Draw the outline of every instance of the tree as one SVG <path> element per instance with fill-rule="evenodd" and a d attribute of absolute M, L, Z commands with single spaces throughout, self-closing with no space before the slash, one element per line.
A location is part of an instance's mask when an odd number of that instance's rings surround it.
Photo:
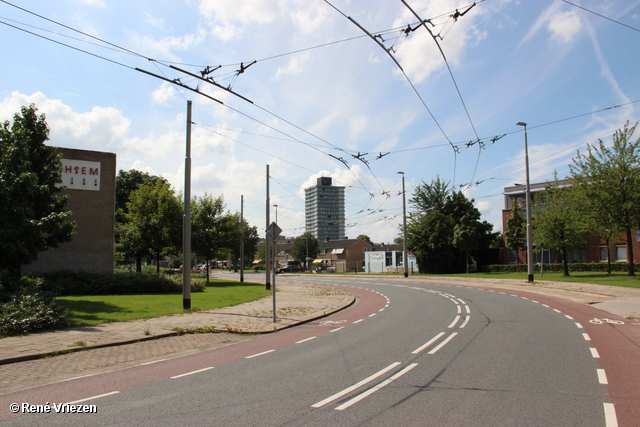
<path fill-rule="evenodd" d="M 598 146 L 588 146 L 587 154 L 578 153 L 573 160 L 573 164 L 569 165 L 573 186 L 588 210 L 592 212 L 591 219 L 598 230 L 623 231 L 626 236 L 628 271 L 629 276 L 635 276 L 633 245 L 633 231 L 640 223 L 640 137 L 633 142 L 632 138 L 638 124 L 631 126 L 628 121 L 622 129 L 617 130 L 614 134 L 612 147 L 607 147 L 601 139 Z"/>
<path fill-rule="evenodd" d="M 358 235 L 357 238 L 358 239 L 362 240 L 369 244 L 373 246 L 373 244 L 369 236 L 368 235 L 360 234 L 362 235 Z"/>
<path fill-rule="evenodd" d="M 534 241 L 543 246 L 561 252 L 563 259 L 563 266 L 564 276 L 569 276 L 568 265 L 568 252 L 572 249 L 577 249 L 585 247 L 589 237 L 589 233 L 573 199 L 572 187 L 561 187 L 556 179 L 547 190 L 539 193 L 535 203 L 532 208 L 532 221 Z"/>
<path fill-rule="evenodd" d="M 240 214 L 237 212 L 233 214 L 229 213 L 223 217 L 222 222 L 223 233 L 221 239 L 221 247 L 230 255 L 233 265 L 234 271 L 238 271 L 238 262 L 240 258 L 241 250 L 241 244 L 244 236 L 244 259 L 249 261 L 253 259 L 258 249 L 259 238 L 258 231 L 256 226 L 250 226 L 246 220 L 241 221 Z"/>
<path fill-rule="evenodd" d="M 481 214 L 473 205 L 473 200 L 467 199 L 462 192 L 451 191 L 449 183 L 441 180 L 438 176 L 431 184 L 424 183 L 416 188 L 410 202 L 415 210 L 410 214 L 407 226 L 407 246 L 416 256 L 418 266 L 421 272 L 436 273 L 450 273 L 464 270 L 471 256 L 477 259 L 482 252 L 486 251 L 493 242 L 492 225 L 484 221 L 480 221 Z"/>
<path fill-rule="evenodd" d="M 201 197 L 194 197 L 191 204 L 192 212 L 192 225 L 191 248 L 196 254 L 206 259 L 208 265 L 209 261 L 216 258 L 221 248 L 221 236 L 223 233 L 223 214 L 225 206 L 222 196 L 216 198 L 206 193 Z M 192 266 L 183 266 L 183 268 L 189 268 Z M 207 283 L 209 280 L 208 273 L 207 275 Z"/>
<path fill-rule="evenodd" d="M 514 205 L 510 216 L 507 220 L 506 225 L 507 230 L 504 233 L 505 246 L 509 249 L 515 252 L 516 257 L 516 271 L 519 271 L 519 253 L 521 249 L 525 248 L 526 244 L 526 221 L 517 203 L 514 202 Z"/>
<path fill-rule="evenodd" d="M 122 224 L 125 221 L 124 218 L 128 210 L 127 204 L 130 200 L 130 196 L 132 192 L 138 189 L 140 185 L 145 184 L 153 186 L 158 182 L 162 182 L 168 184 L 168 181 L 162 177 L 148 174 L 148 173 L 133 169 L 128 171 L 120 170 L 116 178 L 116 193 L 115 198 L 116 218 L 116 223 Z"/>
<path fill-rule="evenodd" d="M 308 271 L 308 258 L 316 258 L 318 252 L 319 244 L 318 240 L 309 232 L 307 232 L 302 235 L 295 238 L 293 244 L 291 251 L 291 253 L 294 259 L 299 262 L 304 262 L 305 268 Z"/>
<path fill-rule="evenodd" d="M 61 243 L 71 241 L 76 224 L 70 221 L 72 213 L 64 210 L 69 196 L 57 195 L 63 189 L 55 184 L 60 183 L 61 167 L 60 155 L 56 153 L 56 147 L 49 147 L 44 144 L 48 139 L 49 131 L 44 114 L 39 116 L 34 105 L 21 107 L 21 113 L 14 115 L 13 125 L 6 120 L 0 128 L 0 269 L 7 273 L 12 287 L 21 275 L 22 266 L 30 263 L 37 259 L 38 253 L 56 247 Z"/>
<path fill-rule="evenodd" d="M 137 257 L 136 271 L 141 271 L 141 265 L 139 261 L 143 256 L 150 255 L 155 257 L 158 274 L 160 257 L 164 254 L 177 252 L 181 246 L 182 236 L 182 224 L 183 212 L 181 203 L 175 195 L 168 183 L 158 182 L 154 185 L 143 184 L 131 194 L 126 217 L 126 229 L 122 237 L 122 247 L 127 254 Z"/>

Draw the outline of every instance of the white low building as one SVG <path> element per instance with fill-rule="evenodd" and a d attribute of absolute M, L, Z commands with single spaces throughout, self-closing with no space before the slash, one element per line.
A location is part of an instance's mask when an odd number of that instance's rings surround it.
<path fill-rule="evenodd" d="M 365 252 L 365 262 L 364 269 L 366 273 L 400 273 L 404 271 L 403 256 L 402 251 L 371 251 L 369 252 Z M 418 269 L 415 255 L 408 253 L 408 270 L 410 273 L 417 272 Z"/>

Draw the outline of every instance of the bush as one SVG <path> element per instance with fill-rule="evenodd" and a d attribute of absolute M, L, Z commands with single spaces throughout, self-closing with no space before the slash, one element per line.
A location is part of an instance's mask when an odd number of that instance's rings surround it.
<path fill-rule="evenodd" d="M 182 293 L 182 278 L 178 276 L 169 276 L 147 273 L 119 272 L 112 274 L 104 274 L 70 271 L 58 271 L 50 273 L 43 274 L 43 289 L 61 295 L 103 295 L 126 294 L 171 293 Z M 205 284 L 197 280 L 192 280 L 192 292 L 204 292 Z"/>
<path fill-rule="evenodd" d="M 607 263 L 593 263 L 569 263 L 568 268 L 570 272 L 598 272 L 607 273 Z M 483 271 L 493 273 L 516 273 L 516 264 L 494 264 L 483 266 Z M 628 264 L 625 262 L 611 262 L 611 272 L 626 272 L 628 269 Z M 544 271 L 563 271 L 563 263 L 554 263 L 552 264 L 544 264 L 543 267 Z M 519 272 L 527 273 L 527 264 L 519 264 Z M 540 272 L 540 264 L 534 264 L 534 272 Z M 635 268 L 637 272 L 640 267 L 640 263 L 635 263 Z"/>
<path fill-rule="evenodd" d="M 0 336 L 7 336 L 24 334 L 67 326 L 67 318 L 65 309 L 60 306 L 52 293 L 41 291 L 42 280 L 23 278 L 20 283 L 20 290 L 17 294 L 5 295 L 4 301 L 0 306 Z"/>

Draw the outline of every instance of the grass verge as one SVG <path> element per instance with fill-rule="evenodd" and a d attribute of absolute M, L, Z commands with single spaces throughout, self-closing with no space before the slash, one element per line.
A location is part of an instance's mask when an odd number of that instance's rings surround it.
<path fill-rule="evenodd" d="M 189 313 L 191 311 L 182 309 L 183 300 L 181 294 L 136 294 L 132 295 L 107 295 L 73 296 L 58 297 L 58 301 L 68 312 L 68 324 L 74 326 L 89 326 L 104 323 L 129 321 L 163 316 L 168 315 Z M 192 311 L 206 310 L 235 305 L 256 300 L 270 295 L 271 291 L 266 291 L 264 285 L 234 282 L 219 280 L 211 280 L 205 291 L 191 294 L 191 301 Z"/>

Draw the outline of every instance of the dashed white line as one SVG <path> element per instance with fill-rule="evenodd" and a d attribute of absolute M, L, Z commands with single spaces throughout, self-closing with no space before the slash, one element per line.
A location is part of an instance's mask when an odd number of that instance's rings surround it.
<path fill-rule="evenodd" d="M 457 314 L 461 314 L 462 310 L 461 311 L 461 307 L 459 304 L 457 307 Z"/>
<path fill-rule="evenodd" d="M 561 313 L 561 311 L 557 309 L 553 309 L 554 312 Z"/>
<path fill-rule="evenodd" d="M 470 314 L 470 309 L 468 305 L 465 305 L 465 310 L 467 314 Z"/>
<path fill-rule="evenodd" d="M 349 407 L 381 389 L 402 376 L 417 366 L 417 363 L 412 363 L 403 369 L 386 380 L 359 395 L 339 406 L 334 409 L 338 410 L 343 410 Z"/>
<path fill-rule="evenodd" d="M 577 328 L 582 329 L 584 329 L 582 325 L 578 322 L 575 323 L 575 324 Z"/>
<path fill-rule="evenodd" d="M 465 316 L 465 320 L 464 321 L 459 328 L 461 329 L 465 327 L 469 321 L 470 320 L 470 316 Z"/>
<path fill-rule="evenodd" d="M 401 364 L 400 362 L 395 362 L 390 365 L 374 374 L 355 384 L 317 403 L 311 406 L 314 408 L 319 408 L 331 402 L 372 381 Z"/>
<path fill-rule="evenodd" d="M 571 320 L 574 320 L 574 318 L 570 316 L 565 314 L 565 317 Z"/>
<path fill-rule="evenodd" d="M 142 363 L 138 366 L 144 366 L 153 364 L 168 360 L 170 359 L 160 359 L 158 360 L 151 361 L 149 362 Z"/>
<path fill-rule="evenodd" d="M 447 344 L 450 341 L 459 333 L 455 332 L 454 332 L 441 343 L 433 349 L 432 350 L 427 353 L 429 354 L 434 354 Z"/>
<path fill-rule="evenodd" d="M 72 402 L 68 402 L 69 405 L 72 405 L 80 403 L 87 401 L 96 399 L 120 393 L 120 391 L 113 391 L 111 392 L 110 392 L 94 396 L 78 400 Z"/>
<path fill-rule="evenodd" d="M 584 339 L 587 341 L 591 341 L 591 340 L 590 336 L 586 333 L 584 333 L 582 334 Z"/>
<path fill-rule="evenodd" d="M 315 336 L 313 336 L 296 342 L 294 343 L 298 344 L 303 343 L 314 339 L 318 337 Z"/>
<path fill-rule="evenodd" d="M 376 315 L 378 313 L 373 313 L 368 316 L 368 317 L 372 317 Z"/>
<path fill-rule="evenodd" d="M 353 324 L 356 324 L 363 321 L 365 319 L 361 319 L 354 321 Z"/>
<path fill-rule="evenodd" d="M 202 369 L 185 373 L 170 377 L 170 379 L 175 379 L 191 375 L 209 370 L 214 369 L 214 367 L 208 367 Z"/>
<path fill-rule="evenodd" d="M 246 357 L 246 359 L 248 359 L 264 355 L 276 351 L 273 349 L 266 351 L 257 354 L 251 355 Z"/>
<path fill-rule="evenodd" d="M 448 327 L 448 329 L 453 328 L 455 324 L 459 321 L 460 317 L 460 315 L 457 315 L 452 322 Z"/>
<path fill-rule="evenodd" d="M 604 403 L 605 421 L 606 427 L 618 427 L 618 424 L 614 405 L 611 403 Z"/>
<path fill-rule="evenodd" d="M 604 385 L 608 384 L 608 382 L 606 374 L 604 369 L 597 369 L 597 374 L 599 383 Z"/>
<path fill-rule="evenodd" d="M 596 348 L 592 347 L 591 346 L 590 350 L 593 358 L 600 358 L 599 354 Z"/>
<path fill-rule="evenodd" d="M 423 345 L 412 352 L 412 354 L 416 354 L 420 352 L 432 344 L 445 334 L 445 332 L 441 332 L 429 341 Z"/>
<path fill-rule="evenodd" d="M 343 327 L 340 327 L 329 331 L 330 333 L 333 332 L 340 331 L 338 330 L 344 329 L 344 325 Z"/>

